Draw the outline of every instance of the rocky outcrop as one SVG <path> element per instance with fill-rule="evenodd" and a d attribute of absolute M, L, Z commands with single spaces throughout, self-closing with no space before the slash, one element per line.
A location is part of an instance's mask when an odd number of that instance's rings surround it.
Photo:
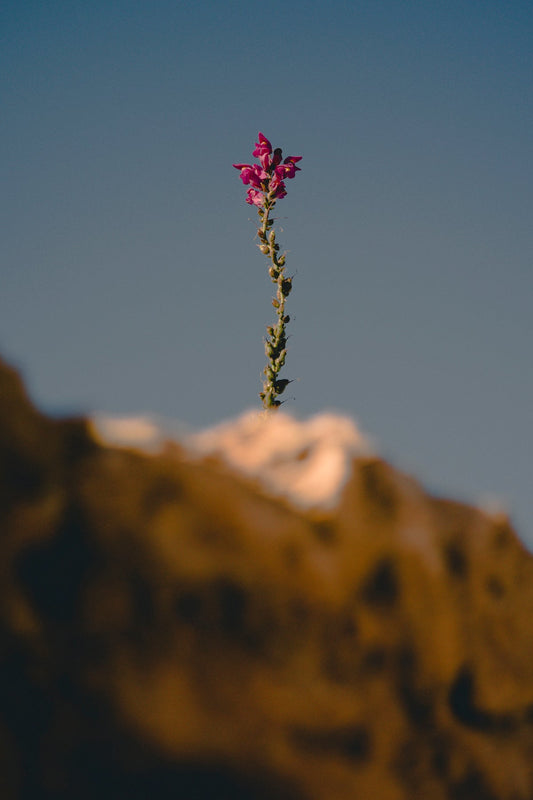
<path fill-rule="evenodd" d="M 533 795 L 533 562 L 506 521 L 461 504 L 428 496 L 418 483 L 364 450 L 351 456 L 345 483 L 334 506 L 297 503 L 214 455 L 204 455 L 170 442 L 154 454 L 101 444 L 87 420 L 49 420 L 33 408 L 15 371 L 0 365 L 0 788 L 4 799 L 158 798 L 264 800 L 529 800 Z M 303 462 L 310 455 L 303 450 L 293 457 Z"/>

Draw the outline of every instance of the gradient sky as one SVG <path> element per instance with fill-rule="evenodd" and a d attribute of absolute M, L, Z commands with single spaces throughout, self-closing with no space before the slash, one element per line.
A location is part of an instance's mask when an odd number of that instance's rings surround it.
<path fill-rule="evenodd" d="M 302 169 L 277 207 L 278 235 L 295 288 L 288 301 L 290 346 L 284 377 L 296 378 L 284 409 L 302 418 L 325 409 L 349 413 L 397 466 L 415 474 L 430 490 L 469 501 L 492 497 L 506 505 L 523 538 L 533 547 L 533 370 L 532 366 L 533 232 L 533 5 L 527 0 L 366 0 L 347 2 L 123 0 L 6 0 L 0 9 L 1 197 L 0 353 L 21 369 L 37 404 L 48 413 L 154 413 L 199 427 L 233 416 L 259 403 L 265 325 L 273 319 L 266 262 L 255 246 L 255 210 L 244 203 L 244 189 L 231 162 L 248 162 L 259 129 L 288 155 L 303 155 Z"/>

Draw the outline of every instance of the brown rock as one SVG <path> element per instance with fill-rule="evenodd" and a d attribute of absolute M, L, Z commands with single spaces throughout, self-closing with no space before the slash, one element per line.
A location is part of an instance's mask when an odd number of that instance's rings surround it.
<path fill-rule="evenodd" d="M 197 461 L 177 445 L 156 456 L 99 445 L 84 420 L 51 421 L 33 409 L 15 372 L 0 363 L 0 567 L 1 573 L 0 796 L 6 800 L 37 798 L 167 798 L 233 800 L 528 800 L 533 794 L 533 562 L 506 521 L 461 504 L 429 497 L 414 481 L 373 456 L 357 458 L 338 506 L 331 511 L 301 510 L 212 458 Z"/>

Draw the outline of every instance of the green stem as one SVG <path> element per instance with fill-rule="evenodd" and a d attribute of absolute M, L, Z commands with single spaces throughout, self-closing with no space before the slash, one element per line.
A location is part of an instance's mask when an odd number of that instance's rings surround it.
<path fill-rule="evenodd" d="M 267 358 L 267 365 L 263 372 L 265 378 L 263 384 L 263 390 L 260 395 L 264 408 L 268 410 L 279 408 L 282 402 L 278 399 L 290 382 L 286 379 L 279 379 L 279 374 L 285 363 L 287 338 L 286 333 L 286 325 L 290 319 L 285 315 L 285 304 L 292 287 L 292 280 L 285 277 L 285 256 L 278 257 L 279 246 L 276 242 L 276 238 L 270 214 L 276 203 L 266 197 L 263 208 L 259 210 L 259 215 L 262 220 L 262 225 L 258 230 L 261 251 L 270 259 L 269 273 L 272 281 L 277 286 L 276 295 L 272 302 L 276 310 L 277 320 L 275 325 L 267 326 L 267 338 L 265 344 L 265 351 Z"/>

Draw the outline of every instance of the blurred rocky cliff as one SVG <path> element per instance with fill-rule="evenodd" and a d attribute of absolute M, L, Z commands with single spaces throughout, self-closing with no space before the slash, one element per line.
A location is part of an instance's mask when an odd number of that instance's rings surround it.
<path fill-rule="evenodd" d="M 49 420 L 31 406 L 17 372 L 0 361 L 0 796 L 5 800 L 176 798 L 182 800 L 529 800 L 533 795 L 533 561 L 505 520 L 455 502 L 431 497 L 414 481 L 375 456 L 346 421 L 327 418 L 304 425 L 282 415 L 248 418 L 182 445 L 161 441 L 153 452 L 107 443 L 89 420 Z"/>

